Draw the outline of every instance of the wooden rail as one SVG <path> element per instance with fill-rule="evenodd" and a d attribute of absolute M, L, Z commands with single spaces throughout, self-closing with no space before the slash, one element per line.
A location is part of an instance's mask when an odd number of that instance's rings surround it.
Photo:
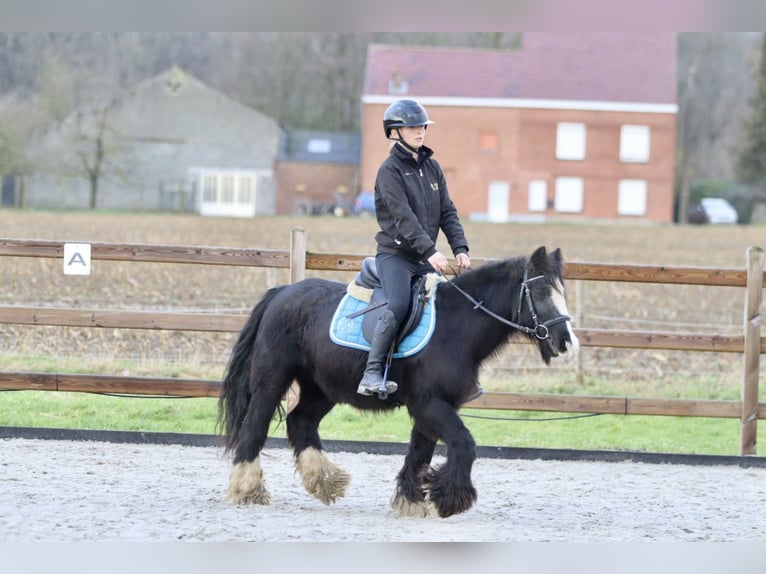
<path fill-rule="evenodd" d="M 736 418 L 741 420 L 740 449 L 741 454 L 756 454 L 757 421 L 766 417 L 766 405 L 758 402 L 759 361 L 761 353 L 766 352 L 766 338 L 761 338 L 760 306 L 765 283 L 763 253 L 760 248 L 749 248 L 747 269 L 723 269 L 586 263 L 568 262 L 565 274 L 567 280 L 674 284 L 739 287 L 745 292 L 745 321 L 742 335 L 728 336 L 678 332 L 576 328 L 582 346 L 740 353 L 744 359 L 741 401 L 724 401 L 504 393 L 489 392 L 471 403 L 472 408 L 588 413 Z M 164 245 L 91 243 L 91 259 L 102 260 L 282 268 L 289 270 L 291 282 L 303 279 L 306 270 L 331 271 L 358 271 L 366 255 L 307 253 L 305 235 L 301 229 L 292 231 L 289 251 Z M 246 316 L 233 314 L 55 308 L 24 306 L 0 306 L 0 324 L 10 324 L 228 332 L 238 332 L 246 320 Z M 143 395 L 216 397 L 220 392 L 220 382 L 211 380 L 40 373 L 0 373 L 0 390 L 21 390 L 26 389 Z M 65 241 L 0 239 L 0 256 L 63 258 Z M 479 266 L 492 260 L 472 258 L 474 265 Z"/>
<path fill-rule="evenodd" d="M 209 332 L 239 332 L 248 317 L 234 314 L 153 311 L 129 311 L 125 310 L 109 311 L 90 309 L 72 309 L 25 306 L 0 306 L 0 323 L 10 324 L 85 327 L 198 331 Z M 595 347 L 700 351 L 744 353 L 744 336 L 706 335 L 692 333 L 633 330 L 626 331 L 590 328 L 574 329 L 582 346 Z M 766 352 L 766 337 L 761 342 L 760 352 Z"/>
<path fill-rule="evenodd" d="M 29 390 L 96 393 L 108 394 L 145 395 L 176 397 L 219 397 L 221 388 L 221 381 L 201 379 L 186 379 L 79 374 L 34 373 L 0 373 L 0 390 Z"/>

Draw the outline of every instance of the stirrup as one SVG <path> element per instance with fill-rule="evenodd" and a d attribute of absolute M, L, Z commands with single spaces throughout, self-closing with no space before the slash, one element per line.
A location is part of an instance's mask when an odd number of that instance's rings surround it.
<path fill-rule="evenodd" d="M 357 393 L 366 396 L 370 396 L 377 394 L 381 400 L 385 400 L 389 394 L 396 392 L 398 389 L 398 383 L 389 380 L 385 381 L 381 378 L 377 381 L 376 381 L 374 386 L 369 386 L 365 383 L 364 376 L 357 388 Z"/>

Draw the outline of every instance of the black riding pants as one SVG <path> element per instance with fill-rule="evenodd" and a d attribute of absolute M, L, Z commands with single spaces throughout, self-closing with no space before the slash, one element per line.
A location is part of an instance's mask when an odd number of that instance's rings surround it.
<path fill-rule="evenodd" d="M 399 325 L 403 323 L 409 311 L 411 300 L 411 287 L 414 278 L 433 272 L 433 267 L 428 263 L 422 263 L 410 260 L 391 253 L 378 252 L 376 256 L 376 265 L 386 299 L 388 303 L 387 308 L 392 311 Z"/>

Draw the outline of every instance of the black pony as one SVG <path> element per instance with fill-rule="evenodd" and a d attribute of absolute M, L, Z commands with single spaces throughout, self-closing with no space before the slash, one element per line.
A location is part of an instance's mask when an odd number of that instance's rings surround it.
<path fill-rule="evenodd" d="M 270 289 L 254 308 L 235 345 L 225 375 L 219 405 L 219 423 L 225 434 L 226 449 L 234 453 L 227 498 L 237 504 L 269 504 L 270 496 L 264 482 L 259 456 L 266 440 L 269 425 L 276 412 L 284 414 L 280 402 L 294 380 L 300 387 L 300 401 L 286 416 L 287 433 L 305 489 L 326 505 L 343 496 L 351 477 L 331 461 L 323 451 L 318 431 L 321 419 L 338 403 L 348 403 L 359 409 L 382 411 L 405 405 L 413 421 L 409 448 L 390 505 L 400 515 L 445 517 L 468 510 L 477 498 L 470 474 L 475 456 L 475 441 L 457 413 L 460 406 L 476 391 L 480 364 L 518 333 L 537 344 L 544 363 L 578 345 L 570 325 L 562 276 L 563 262 L 559 248 L 549 254 L 542 246 L 529 257 L 517 257 L 490 263 L 438 284 L 436 328 L 428 345 L 420 353 L 393 362 L 389 376 L 400 388 L 384 400 L 357 394 L 356 389 L 365 365 L 366 352 L 335 345 L 327 335 L 333 314 L 345 292 L 346 284 L 314 278 Z M 430 465 L 438 439 L 447 446 L 447 461 L 435 469 Z"/>

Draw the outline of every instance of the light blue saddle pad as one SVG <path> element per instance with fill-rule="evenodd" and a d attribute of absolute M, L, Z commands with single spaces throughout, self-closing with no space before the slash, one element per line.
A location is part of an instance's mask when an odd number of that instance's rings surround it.
<path fill-rule="evenodd" d="M 350 319 L 349 316 L 368 307 L 368 302 L 362 301 L 347 293 L 338 305 L 330 325 L 329 334 L 332 341 L 339 345 L 369 352 L 370 343 L 362 333 L 362 322 L 364 318 L 364 313 Z M 437 290 L 435 289 L 424 308 L 420 322 L 398 345 L 393 355 L 396 359 L 409 357 L 419 352 L 427 345 L 434 331 L 436 319 L 435 304 Z"/>

